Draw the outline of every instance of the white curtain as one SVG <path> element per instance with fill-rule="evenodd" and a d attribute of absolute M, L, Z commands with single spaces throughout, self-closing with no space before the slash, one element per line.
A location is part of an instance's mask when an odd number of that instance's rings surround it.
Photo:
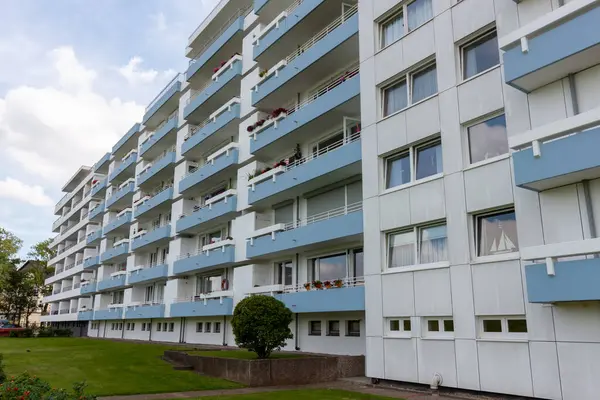
<path fill-rule="evenodd" d="M 415 237 L 414 230 L 410 232 L 400 233 L 391 235 L 389 239 L 389 262 L 388 267 L 390 268 L 406 266 L 410 266 L 415 264 Z"/>
<path fill-rule="evenodd" d="M 391 44 L 403 36 L 404 32 L 404 22 L 403 15 L 399 14 L 391 20 L 386 23 L 383 27 L 382 34 L 382 47 L 385 47 Z"/>
<path fill-rule="evenodd" d="M 408 28 L 410 32 L 415 29 L 424 23 L 428 20 L 432 18 L 433 14 L 432 9 L 432 0 L 417 0 L 407 5 L 408 19 Z"/>
<path fill-rule="evenodd" d="M 448 260 L 447 249 L 447 238 L 446 225 L 424 228 L 420 230 L 420 264 L 434 263 Z"/>
<path fill-rule="evenodd" d="M 412 103 L 415 103 L 432 95 L 437 93 L 437 73 L 436 66 L 434 65 L 413 75 L 412 90 Z"/>
<path fill-rule="evenodd" d="M 397 111 L 407 107 L 407 93 L 406 80 L 399 83 L 386 89 L 384 95 L 384 112 L 385 116 L 392 114 Z"/>

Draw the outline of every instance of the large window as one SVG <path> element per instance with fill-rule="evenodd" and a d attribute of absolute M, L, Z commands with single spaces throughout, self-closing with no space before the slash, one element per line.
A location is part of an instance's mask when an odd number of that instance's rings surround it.
<path fill-rule="evenodd" d="M 309 280 L 319 280 L 324 281 L 329 280 L 344 279 L 347 275 L 347 253 L 341 253 L 339 254 L 331 255 L 320 257 L 310 260 Z"/>
<path fill-rule="evenodd" d="M 408 73 L 403 77 L 382 89 L 383 107 L 383 117 L 388 116 L 437 93 L 438 89 L 437 84 L 437 75 L 436 64 L 434 63 L 422 68 Z M 407 83 L 410 82 L 410 89 Z"/>
<path fill-rule="evenodd" d="M 346 321 L 346 336 L 355 337 L 359 337 L 360 335 L 360 321 L 358 320 L 350 320 Z"/>
<path fill-rule="evenodd" d="M 469 43 L 462 48 L 463 78 L 467 79 L 499 64 L 500 60 L 498 47 L 497 32 L 495 31 L 489 32 Z"/>
<path fill-rule="evenodd" d="M 404 5 L 394 14 L 381 23 L 380 33 L 381 37 L 380 44 L 381 48 L 387 47 L 411 31 L 419 27 L 433 17 L 432 0 L 416 0 L 412 2 L 408 2 Z M 405 15 L 407 16 L 405 24 Z"/>
<path fill-rule="evenodd" d="M 470 162 L 474 163 L 489 159 L 509 152 L 506 124 L 506 119 L 504 114 L 502 114 L 471 126 L 467 128 L 469 147 Z"/>
<path fill-rule="evenodd" d="M 518 241 L 516 221 L 516 216 L 513 209 L 498 212 L 480 215 L 476 216 L 476 236 L 477 256 L 488 256 L 509 253 L 518 251 Z"/>
<path fill-rule="evenodd" d="M 386 168 L 385 173 L 386 189 L 388 189 L 410 183 L 411 182 L 432 176 L 443 172 L 443 168 L 442 147 L 440 138 L 436 140 L 426 143 L 411 147 L 403 152 L 393 155 L 386 159 Z"/>
<path fill-rule="evenodd" d="M 292 261 L 286 261 L 280 262 L 275 264 L 275 284 L 288 286 L 293 284 L 293 266 Z"/>
<path fill-rule="evenodd" d="M 212 273 L 207 275 L 196 275 L 196 296 L 203 294 L 206 294 L 221 290 L 222 276 L 222 271 L 216 271 Z"/>
<path fill-rule="evenodd" d="M 447 246 L 447 233 L 445 224 L 431 226 L 417 227 L 397 232 L 388 233 L 388 268 L 406 267 L 421 264 L 425 264 L 448 261 Z"/>

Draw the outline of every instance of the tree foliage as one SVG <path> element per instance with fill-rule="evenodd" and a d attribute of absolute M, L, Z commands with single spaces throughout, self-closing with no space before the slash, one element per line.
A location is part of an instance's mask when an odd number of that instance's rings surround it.
<path fill-rule="evenodd" d="M 17 258 L 17 254 L 22 247 L 23 241 L 15 235 L 1 227 L 0 228 L 0 264 L 9 262 L 13 261 Z"/>
<path fill-rule="evenodd" d="M 270 296 L 257 295 L 248 297 L 239 302 L 235 308 L 232 320 L 232 327 L 236 343 L 239 347 L 248 349 L 250 351 L 255 352 L 260 359 L 269 358 L 273 350 L 278 350 L 286 346 L 286 340 L 293 338 L 292 332 L 289 326 L 293 320 L 292 313 L 282 302 Z"/>

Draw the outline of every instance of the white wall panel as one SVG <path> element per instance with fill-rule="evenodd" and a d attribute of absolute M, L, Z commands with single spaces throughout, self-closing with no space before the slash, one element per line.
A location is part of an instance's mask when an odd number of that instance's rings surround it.
<path fill-rule="evenodd" d="M 529 345 L 525 343 L 497 342 L 483 342 L 479 341 L 478 346 L 479 366 L 480 374 L 481 390 L 485 391 L 527 396 L 533 396 L 532 382 L 529 352 Z"/>
<path fill-rule="evenodd" d="M 523 288 L 521 280 L 521 269 L 519 261 L 506 261 L 502 262 L 498 262 L 474 265 L 472 267 L 474 297 L 475 311 L 476 315 L 488 316 L 489 315 L 523 315 L 525 312 L 523 296 Z"/>
<path fill-rule="evenodd" d="M 415 308 L 416 316 L 452 316 L 452 297 L 450 287 L 450 268 L 443 269 L 439 269 L 414 272 Z"/>

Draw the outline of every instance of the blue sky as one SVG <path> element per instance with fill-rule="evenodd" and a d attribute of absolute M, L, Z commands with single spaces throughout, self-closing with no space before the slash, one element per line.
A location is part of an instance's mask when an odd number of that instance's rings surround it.
<path fill-rule="evenodd" d="M 62 196 L 61 187 L 81 164 L 92 165 L 136 122 L 140 120 L 145 107 L 173 76 L 187 67 L 187 60 L 184 55 L 188 37 L 215 5 L 218 0 L 34 0 L 3 0 L 0 18 L 0 143 L 0 226 L 12 231 L 24 240 L 23 256 L 34 242 L 56 235 L 51 232 L 54 205 Z"/>

